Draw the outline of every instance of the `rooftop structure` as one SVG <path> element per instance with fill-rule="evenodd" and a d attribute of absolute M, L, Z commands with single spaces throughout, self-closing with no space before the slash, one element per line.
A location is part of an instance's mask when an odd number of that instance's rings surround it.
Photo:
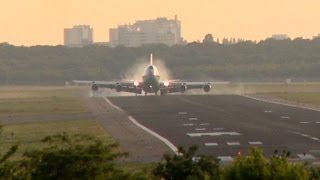
<path fill-rule="evenodd" d="M 88 25 L 79 25 L 77 26 L 73 26 L 72 28 L 68 28 L 64 29 L 64 45 L 70 47 L 82 47 L 93 43 L 93 29 Z"/>
<path fill-rule="evenodd" d="M 181 21 L 177 19 L 176 15 L 174 19 L 158 18 L 153 20 L 149 20 L 137 21 L 133 24 L 124 25 L 120 25 L 116 28 L 109 29 L 109 34 L 110 46 L 113 47 L 121 45 L 129 47 L 136 47 L 141 46 L 147 44 L 165 44 L 171 46 L 176 44 L 180 44 L 183 40 L 181 36 Z"/>

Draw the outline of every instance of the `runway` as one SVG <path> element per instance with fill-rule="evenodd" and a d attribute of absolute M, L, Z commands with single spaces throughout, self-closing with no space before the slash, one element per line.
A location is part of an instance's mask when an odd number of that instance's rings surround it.
<path fill-rule="evenodd" d="M 183 95 L 179 96 L 158 96 L 136 97 L 109 97 L 108 99 L 115 105 L 121 108 L 141 124 L 168 140 L 176 146 L 188 147 L 195 144 L 199 146 L 199 154 L 210 154 L 218 157 L 223 161 L 233 161 L 239 152 L 245 155 L 252 146 L 260 146 L 268 157 L 276 151 L 281 152 L 284 150 L 290 151 L 292 160 L 307 160 L 315 163 L 319 163 L 320 155 L 320 112 L 308 109 L 287 106 L 259 101 L 241 96 L 233 95 L 221 95 L 217 96 L 207 95 L 202 95 L 186 96 Z"/>

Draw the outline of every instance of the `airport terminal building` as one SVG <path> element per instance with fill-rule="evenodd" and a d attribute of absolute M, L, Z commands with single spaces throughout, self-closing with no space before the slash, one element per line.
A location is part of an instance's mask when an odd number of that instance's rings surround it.
<path fill-rule="evenodd" d="M 170 46 L 182 43 L 183 40 L 181 36 L 181 22 L 176 15 L 174 19 L 158 18 L 153 20 L 149 20 L 137 21 L 133 24 L 124 25 L 120 25 L 116 28 L 109 29 L 109 42 L 111 47 L 115 47 L 121 45 L 128 47 L 138 47 L 147 44 L 164 44 Z"/>

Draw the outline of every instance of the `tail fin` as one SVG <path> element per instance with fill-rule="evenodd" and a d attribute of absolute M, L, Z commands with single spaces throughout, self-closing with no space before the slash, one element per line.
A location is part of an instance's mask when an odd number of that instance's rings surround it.
<path fill-rule="evenodd" d="M 153 54 L 151 52 L 150 57 L 150 65 L 153 65 Z"/>

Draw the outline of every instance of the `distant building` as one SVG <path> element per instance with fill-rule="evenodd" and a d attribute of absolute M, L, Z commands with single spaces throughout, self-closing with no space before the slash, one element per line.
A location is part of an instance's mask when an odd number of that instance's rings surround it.
<path fill-rule="evenodd" d="M 320 38 L 320 34 L 316 35 L 318 36 L 313 36 L 313 39 L 319 39 Z"/>
<path fill-rule="evenodd" d="M 285 40 L 290 38 L 285 34 L 274 34 L 274 36 L 273 34 L 271 38 L 277 40 Z"/>
<path fill-rule="evenodd" d="M 120 25 L 116 28 L 109 29 L 109 41 L 111 48 L 116 46 L 121 45 L 129 47 L 136 47 L 147 44 L 165 44 L 169 46 L 182 43 L 183 41 L 181 34 L 181 22 L 175 15 L 175 19 L 159 18 L 153 20 L 149 20 L 137 21 L 133 24 L 125 25 Z"/>
<path fill-rule="evenodd" d="M 64 45 L 70 47 L 80 47 L 94 43 L 93 42 L 93 29 L 88 25 L 80 25 L 76 26 L 71 27 L 73 28 L 68 28 L 64 29 Z"/>

